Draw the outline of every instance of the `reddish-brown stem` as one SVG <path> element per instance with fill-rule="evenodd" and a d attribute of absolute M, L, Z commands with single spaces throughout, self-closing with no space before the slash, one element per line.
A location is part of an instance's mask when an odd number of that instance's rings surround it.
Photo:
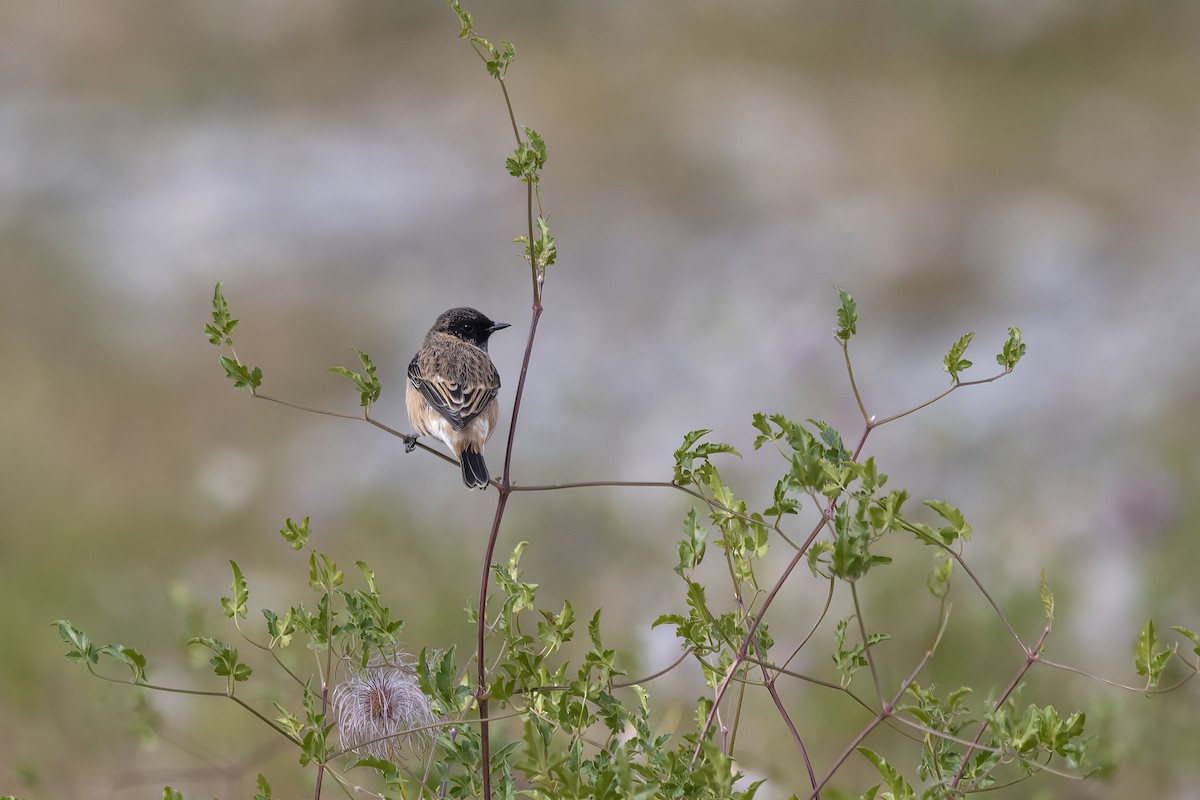
<path fill-rule="evenodd" d="M 715 718 L 719 706 L 735 673 L 747 657 L 751 642 L 767 611 L 792 572 L 804 557 L 812 543 L 832 517 L 837 504 L 837 497 L 829 500 L 819 520 L 770 590 L 747 629 L 745 637 L 715 694 L 714 701 L 699 735 L 692 759 L 693 765 L 698 758 L 702 748 L 702 743 Z M 851 457 L 852 460 L 857 460 L 875 423 L 868 422 Z"/>
<path fill-rule="evenodd" d="M 1037 660 L 1051 629 L 1048 624 L 1044 629 L 1036 644 L 1031 648 L 1025 648 L 1025 661 L 1017 671 L 1003 693 L 998 697 L 993 706 L 993 711 L 998 710 L 1014 691 L 1030 668 Z M 961 763 L 950 784 L 950 789 L 956 789 L 961 781 L 966 768 L 969 761 L 987 729 L 988 724 L 985 719 L 980 725 L 979 729 L 970 747 L 966 750 Z"/>
<path fill-rule="evenodd" d="M 765 666 L 760 664 L 765 685 L 779 713 L 801 752 L 814 792 L 815 800 L 820 800 L 820 795 L 810 757 L 802 739 L 794 723 L 783 704 L 776 688 L 776 676 L 770 676 Z"/>
<path fill-rule="evenodd" d="M 491 566 L 501 524 L 508 499 L 511 493 L 511 465 L 516 430 L 533 344 L 542 310 L 539 299 L 535 297 L 534 305 L 513 403 L 513 409 L 506 447 L 501 481 L 497 486 L 499 497 L 487 543 L 481 572 L 477 619 L 477 678 L 476 695 L 480 717 L 481 756 L 483 772 L 482 777 L 485 800 L 491 798 L 490 761 L 486 661 L 485 657 L 486 635 L 486 606 Z"/>
<path fill-rule="evenodd" d="M 923 656 L 917 665 L 909 675 L 902 683 L 890 702 L 884 705 L 873 720 L 859 732 L 838 756 L 809 796 L 809 800 L 818 800 L 820 791 L 874 729 L 894 715 L 896 711 L 895 707 L 924 668 L 933 654 L 933 650 L 929 649 Z"/>

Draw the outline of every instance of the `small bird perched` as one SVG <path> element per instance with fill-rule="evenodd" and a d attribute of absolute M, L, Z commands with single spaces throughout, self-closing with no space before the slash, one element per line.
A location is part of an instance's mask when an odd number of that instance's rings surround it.
<path fill-rule="evenodd" d="M 440 315 L 426 335 L 421 347 L 409 365 L 406 397 L 409 420 L 418 434 L 434 437 L 444 442 L 461 461 L 463 481 L 469 489 L 483 489 L 489 484 L 489 474 L 483 456 L 484 446 L 494 431 L 498 416 L 497 395 L 501 385 L 498 373 L 487 352 L 488 340 L 493 332 L 509 327 L 509 323 L 496 323 L 472 307 L 452 308 Z"/>

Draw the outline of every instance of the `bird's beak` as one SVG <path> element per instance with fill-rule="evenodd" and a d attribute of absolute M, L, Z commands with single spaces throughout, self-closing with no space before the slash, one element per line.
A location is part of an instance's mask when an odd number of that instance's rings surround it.
<path fill-rule="evenodd" d="M 512 326 L 508 323 L 494 322 L 490 327 L 486 329 L 486 332 L 490 334 L 509 327 Z"/>

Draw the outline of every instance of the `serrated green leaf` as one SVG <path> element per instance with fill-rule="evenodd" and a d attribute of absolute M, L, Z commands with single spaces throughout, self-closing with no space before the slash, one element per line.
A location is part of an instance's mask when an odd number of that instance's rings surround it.
<path fill-rule="evenodd" d="M 941 562 L 931 573 L 927 580 L 927 587 L 932 595 L 936 598 L 941 599 L 945 598 L 949 590 L 950 580 L 955 563 L 952 558 L 943 558 Z"/>
<path fill-rule="evenodd" d="M 225 345 L 231 347 L 233 343 L 231 337 L 238 324 L 238 320 L 231 318 L 228 305 L 223 295 L 222 285 L 219 281 L 215 286 L 212 302 L 212 322 L 204 325 L 204 332 L 210 343 L 217 346 Z"/>
<path fill-rule="evenodd" d="M 962 357 L 975 335 L 973 331 L 965 334 L 951 346 L 950 350 L 943 360 L 945 371 L 949 373 L 953 382 L 957 383 L 959 379 L 959 373 L 971 367 L 972 362 Z"/>
<path fill-rule="evenodd" d="M 307 545 L 310 533 L 309 524 L 310 519 L 307 515 L 300 523 L 294 523 L 289 517 L 285 521 L 285 527 L 279 531 L 280 535 L 292 546 L 293 550 L 299 550 Z"/>
<path fill-rule="evenodd" d="M 58 620 L 53 624 L 57 627 L 60 637 L 73 648 L 67 655 L 68 660 L 76 661 L 85 659 L 95 663 L 97 659 L 93 652 L 93 648 L 89 639 L 85 633 L 77 629 L 68 620 Z"/>
<path fill-rule="evenodd" d="M 843 289 L 835 287 L 839 295 L 840 305 L 837 311 L 837 326 L 835 335 L 838 340 L 845 343 L 857 332 L 857 325 L 858 315 L 857 306 L 852 296 Z"/>
<path fill-rule="evenodd" d="M 353 563 L 358 567 L 371 594 L 377 594 L 374 573 L 364 561 L 357 560 Z"/>
<path fill-rule="evenodd" d="M 894 769 L 883 757 L 871 749 L 864 746 L 857 747 L 858 752 L 870 761 L 886 782 L 890 791 L 883 796 L 887 800 L 915 800 L 915 792 L 899 772 Z"/>
<path fill-rule="evenodd" d="M 238 361 L 222 354 L 218 360 L 229 378 L 234 381 L 234 388 L 249 388 L 253 391 L 261 385 L 262 379 L 262 371 L 256 367 L 251 369 Z"/>
<path fill-rule="evenodd" d="M 1048 627 L 1052 626 L 1054 619 L 1055 602 L 1054 597 L 1049 585 L 1045 568 L 1041 570 L 1039 589 L 1039 594 L 1043 605 Z"/>
<path fill-rule="evenodd" d="M 242 572 L 236 562 L 231 560 L 230 563 L 234 577 L 230 586 L 233 597 L 222 597 L 220 601 L 225 616 L 246 618 L 247 614 L 248 591 L 246 582 Z"/>
<path fill-rule="evenodd" d="M 1172 630 L 1182 635 L 1189 640 L 1195 645 L 1193 651 L 1196 656 L 1200 657 L 1200 635 L 1185 627 L 1181 626 L 1170 626 Z"/>
<path fill-rule="evenodd" d="M 1169 648 L 1160 648 L 1153 620 L 1148 620 L 1139 635 L 1135 651 L 1135 668 L 1138 674 L 1147 678 L 1146 689 L 1152 689 L 1158 686 L 1163 672 L 1172 652 Z"/>
<path fill-rule="evenodd" d="M 356 348 L 352 348 L 357 355 L 364 369 L 363 375 L 343 366 L 330 367 L 327 371 L 341 375 L 351 380 L 360 393 L 360 405 L 364 408 L 368 408 L 379 399 L 381 392 L 381 384 L 376 375 L 376 367 L 368 354 Z"/>
<path fill-rule="evenodd" d="M 134 683 L 141 683 L 145 682 L 146 659 L 138 650 L 121 645 L 106 645 L 96 649 L 97 656 L 104 655 L 128 666 L 132 672 L 132 679 Z"/>
<path fill-rule="evenodd" d="M 270 784 L 262 773 L 258 773 L 256 779 L 257 793 L 253 796 L 253 800 L 272 800 L 273 796 Z"/>
<path fill-rule="evenodd" d="M 1002 349 L 1001 353 L 996 356 L 996 361 L 1007 371 L 1011 371 L 1026 353 L 1026 346 L 1022 341 L 1021 330 L 1017 327 L 1013 326 L 1008 328 L 1009 336 Z"/>
<path fill-rule="evenodd" d="M 315 552 L 310 554 L 309 565 L 309 581 L 310 587 L 317 591 L 329 592 L 343 583 L 344 577 L 342 571 L 338 569 L 335 562 L 325 554 Z"/>
<path fill-rule="evenodd" d="M 928 499 L 922 502 L 948 522 L 950 526 L 944 526 L 937 532 L 943 544 L 950 545 L 958 538 L 968 542 L 972 533 L 972 528 L 966 521 L 964 516 L 958 508 L 942 501 Z"/>

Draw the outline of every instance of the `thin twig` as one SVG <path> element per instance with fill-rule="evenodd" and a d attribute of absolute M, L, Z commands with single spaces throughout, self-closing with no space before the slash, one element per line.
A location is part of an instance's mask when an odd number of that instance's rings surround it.
<path fill-rule="evenodd" d="M 875 687 L 878 699 L 882 706 L 885 701 L 879 675 L 871 652 L 872 646 L 866 630 L 856 589 L 856 581 L 849 581 L 851 593 L 857 621 L 869 670 Z"/>
<path fill-rule="evenodd" d="M 891 702 L 884 705 L 873 720 L 859 732 L 837 757 L 824 776 L 809 796 L 809 800 L 817 800 L 820 789 L 824 787 L 850 756 L 875 728 L 895 713 L 895 706 L 907 691 L 933 655 L 933 650 L 929 649 L 923 656 L 915 668 L 901 685 Z"/>
<path fill-rule="evenodd" d="M 1026 648 L 1024 662 L 1016 672 L 1006 688 L 993 704 L 993 712 L 999 709 L 1015 690 L 1032 665 L 1038 660 L 1038 654 L 1041 650 L 1051 630 L 1047 624 L 1034 648 Z M 986 719 L 980 723 L 978 731 L 970 747 L 966 750 L 961 763 L 950 784 L 950 789 L 956 789 L 961 781 L 969 761 L 978 744 L 981 740 L 988 727 L 988 723 Z"/>

